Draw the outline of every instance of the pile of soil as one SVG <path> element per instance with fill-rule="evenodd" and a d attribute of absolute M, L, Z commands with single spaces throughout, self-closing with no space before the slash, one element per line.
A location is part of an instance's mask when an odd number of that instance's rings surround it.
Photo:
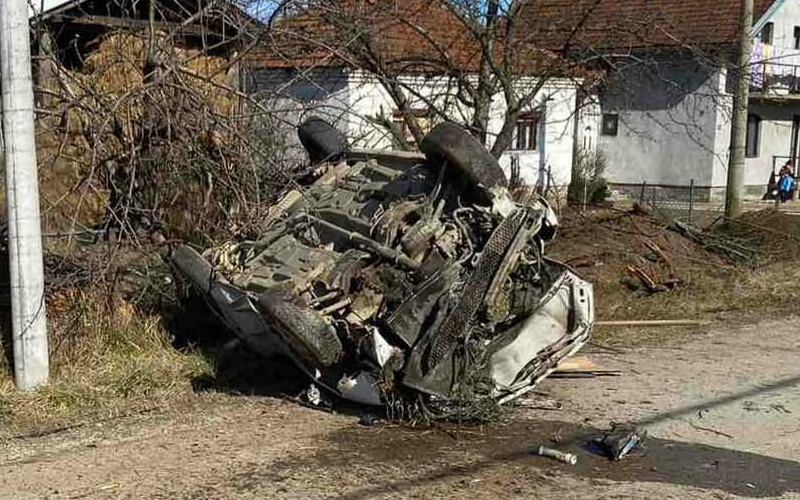
<path fill-rule="evenodd" d="M 740 219 L 709 231 L 716 237 L 725 238 L 753 249 L 756 258 L 749 262 L 735 261 L 671 229 L 670 222 L 650 215 L 611 208 L 582 213 L 574 209 L 568 209 L 561 215 L 559 233 L 547 250 L 550 257 L 565 262 L 594 284 L 597 318 L 601 320 L 668 319 L 717 319 L 730 313 L 763 316 L 795 300 L 793 293 L 785 293 L 779 283 L 794 279 L 798 250 L 797 238 L 800 233 L 800 218 L 772 210 L 749 213 Z M 647 288 L 640 277 L 630 271 L 635 268 L 642 271 L 657 284 L 668 284 L 655 292 Z"/>

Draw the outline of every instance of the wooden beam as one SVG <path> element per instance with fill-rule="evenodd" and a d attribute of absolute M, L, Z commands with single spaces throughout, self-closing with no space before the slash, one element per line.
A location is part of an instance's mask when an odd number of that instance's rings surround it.
<path fill-rule="evenodd" d="M 148 29 L 150 25 L 148 20 L 115 17 L 111 16 L 98 16 L 94 15 L 78 16 L 54 15 L 49 20 L 50 23 L 67 25 L 100 26 L 114 28 L 141 29 Z M 205 27 L 194 24 L 186 25 L 174 22 L 155 22 L 154 26 L 156 30 L 167 32 L 171 34 L 186 34 L 196 36 L 208 35 L 212 36 L 219 34 Z"/>
<path fill-rule="evenodd" d="M 701 326 L 710 324 L 710 321 L 704 320 L 621 320 L 617 321 L 597 321 L 593 324 L 596 326 Z"/>

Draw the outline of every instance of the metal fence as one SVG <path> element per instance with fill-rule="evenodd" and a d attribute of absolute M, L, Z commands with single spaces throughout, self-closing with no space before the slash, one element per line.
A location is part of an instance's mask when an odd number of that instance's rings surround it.
<path fill-rule="evenodd" d="M 654 213 L 666 218 L 679 220 L 688 224 L 699 226 L 703 226 L 713 223 L 724 213 L 724 196 L 719 188 L 708 186 L 697 186 L 693 180 L 687 185 L 649 184 L 645 182 L 638 184 L 615 184 L 611 186 L 620 198 L 636 202 L 648 208 Z"/>

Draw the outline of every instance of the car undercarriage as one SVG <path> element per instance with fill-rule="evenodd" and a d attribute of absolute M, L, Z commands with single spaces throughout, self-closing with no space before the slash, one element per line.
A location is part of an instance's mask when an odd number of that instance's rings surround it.
<path fill-rule="evenodd" d="M 392 405 L 399 401 L 419 401 L 435 415 L 451 415 L 453 410 L 506 403 L 527 392 L 588 341 L 594 320 L 592 287 L 564 265 L 546 258 L 544 245 L 556 235 L 557 223 L 554 211 L 542 197 L 524 204 L 513 202 L 503 171 L 481 144 L 460 127 L 446 122 L 434 128 L 420 145 L 422 153 L 351 150 L 331 126 L 314 117 L 300 126 L 300 137 L 314 164 L 314 182 L 288 190 L 270 210 L 258 240 L 232 242 L 200 252 L 187 245 L 174 247 L 169 257 L 180 277 L 205 298 L 209 308 L 250 348 L 265 356 L 284 355 L 292 359 L 317 386 L 334 395 L 365 405 Z"/>

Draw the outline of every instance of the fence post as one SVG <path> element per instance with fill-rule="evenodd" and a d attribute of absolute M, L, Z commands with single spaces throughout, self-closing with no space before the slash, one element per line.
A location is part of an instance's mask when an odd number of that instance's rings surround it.
<path fill-rule="evenodd" d="M 688 220 L 688 224 L 692 226 L 693 211 L 694 189 L 694 179 L 690 179 L 689 198 L 689 203 Z"/>
<path fill-rule="evenodd" d="M 651 190 L 652 194 L 652 209 L 655 211 L 657 207 L 657 202 L 656 198 L 657 198 L 656 188 L 655 187 Z"/>
<path fill-rule="evenodd" d="M 644 199 L 646 191 L 646 181 L 643 181 L 639 198 L 639 203 L 642 204 L 644 203 Z"/>

